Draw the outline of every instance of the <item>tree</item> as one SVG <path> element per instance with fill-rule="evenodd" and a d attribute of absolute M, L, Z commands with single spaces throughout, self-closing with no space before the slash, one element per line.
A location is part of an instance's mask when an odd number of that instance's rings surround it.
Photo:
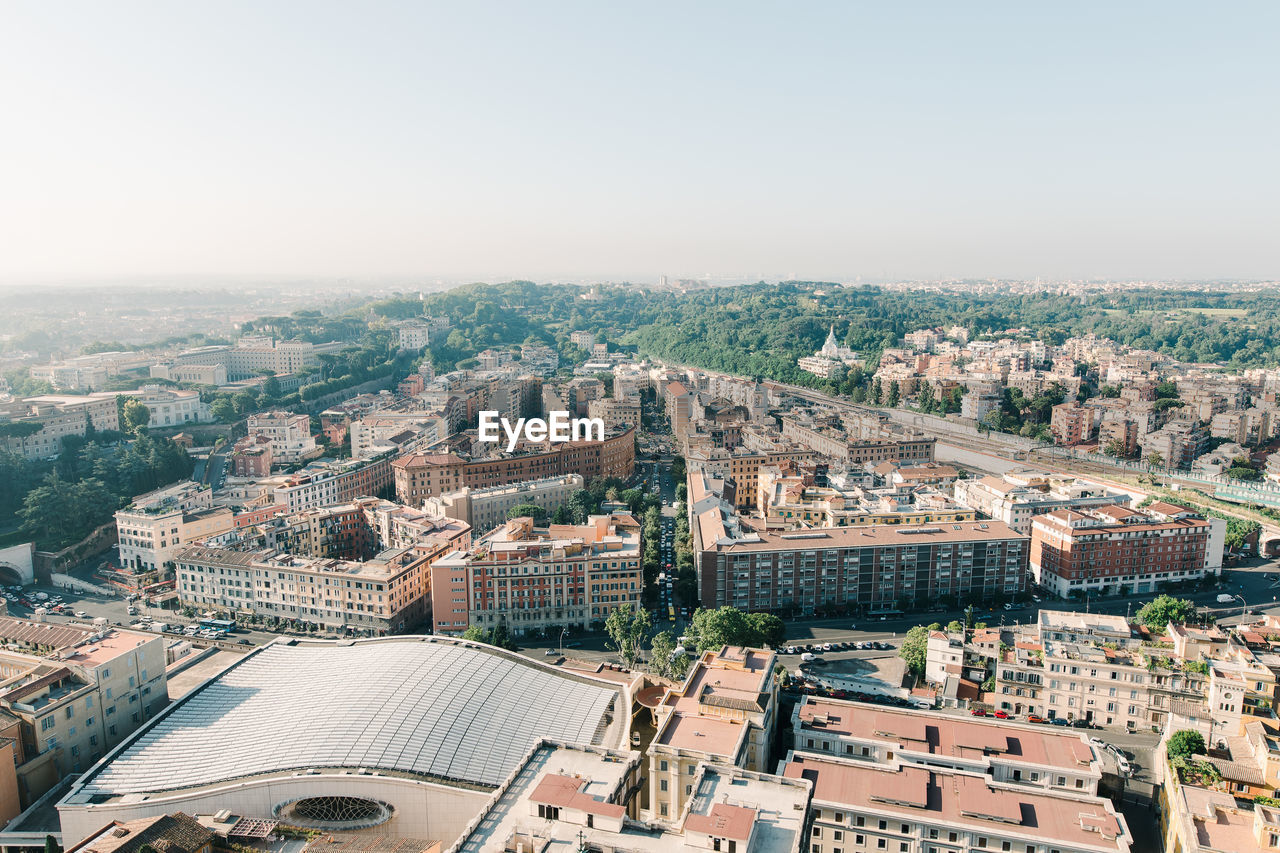
<path fill-rule="evenodd" d="M 900 401 L 900 390 L 898 381 L 894 380 L 890 384 L 885 404 L 891 408 L 896 407 Z"/>
<path fill-rule="evenodd" d="M 699 652 L 718 649 L 724 646 L 745 646 L 780 645 L 785 635 L 785 627 L 778 618 L 765 614 L 749 614 L 730 606 L 724 606 L 714 610 L 700 608 L 695 612 L 687 631 L 689 642 Z M 769 643 L 770 638 L 777 639 L 778 643 Z"/>
<path fill-rule="evenodd" d="M 227 423 L 235 421 L 238 415 L 234 404 L 229 396 L 222 396 L 212 402 L 210 407 L 211 415 L 220 422 Z"/>
<path fill-rule="evenodd" d="M 1171 735 L 1167 743 L 1167 752 L 1170 758 L 1189 756 L 1195 754 L 1205 754 L 1206 746 L 1203 735 L 1199 731 L 1183 729 L 1178 731 Z"/>
<path fill-rule="evenodd" d="M 1152 601 L 1140 608 L 1137 614 L 1137 620 L 1147 627 L 1162 630 L 1171 622 L 1178 624 L 1188 622 L 1195 614 L 1195 605 L 1191 600 L 1174 598 L 1168 595 L 1162 594 Z"/>
<path fill-rule="evenodd" d="M 1104 453 L 1115 458 L 1120 458 L 1127 455 L 1127 450 L 1124 442 L 1117 438 L 1113 438 L 1108 441 L 1104 447 Z"/>
<path fill-rule="evenodd" d="M 920 410 L 925 413 L 930 413 L 934 411 L 936 406 L 935 392 L 932 385 L 928 382 L 924 382 L 921 386 L 918 397 L 918 406 Z"/>
<path fill-rule="evenodd" d="M 778 616 L 768 613 L 750 613 L 746 618 L 755 636 L 749 645 L 765 645 L 776 649 L 784 643 L 786 636 L 786 625 Z"/>
<path fill-rule="evenodd" d="M 611 647 L 618 652 L 623 663 L 628 669 L 634 668 L 641 654 L 643 643 L 652 627 L 650 613 L 635 603 L 615 608 L 606 619 L 605 628 L 611 642 Z"/>
<path fill-rule="evenodd" d="M 965 628 L 964 624 L 958 620 L 951 620 L 945 627 L 945 631 L 951 634 L 964 632 Z"/>
<path fill-rule="evenodd" d="M 535 504 L 526 504 L 517 505 L 510 508 L 507 513 L 507 519 L 513 519 L 523 517 L 532 517 L 536 524 L 546 517 L 547 513 L 546 509 Z"/>
<path fill-rule="evenodd" d="M 125 399 L 120 408 L 121 428 L 127 433 L 137 433 L 149 423 L 150 417 L 150 411 L 142 402 L 135 398 L 131 397 Z"/>
<path fill-rule="evenodd" d="M 1165 462 L 1163 455 L 1158 451 L 1151 451 L 1146 458 L 1147 466 L 1149 471 L 1164 466 Z"/>
<path fill-rule="evenodd" d="M 62 848 L 58 843 L 55 836 L 51 835 L 47 835 L 44 844 L 44 849 L 45 853 L 62 853 Z"/>
<path fill-rule="evenodd" d="M 664 630 L 653 637 L 650 648 L 650 660 L 649 665 L 650 671 L 659 676 L 665 678 L 670 677 L 672 660 L 676 646 L 676 638 L 670 630 Z"/>
<path fill-rule="evenodd" d="M 909 629 L 899 651 L 899 656 L 905 660 L 907 669 L 915 676 L 922 677 L 925 671 L 927 656 L 928 629 L 924 626 L 917 625 Z"/>

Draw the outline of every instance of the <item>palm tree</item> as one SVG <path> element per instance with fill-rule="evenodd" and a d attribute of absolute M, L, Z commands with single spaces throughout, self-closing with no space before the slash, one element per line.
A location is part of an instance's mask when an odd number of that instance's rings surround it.
<path fill-rule="evenodd" d="M 1149 472 L 1155 468 L 1164 466 L 1165 462 L 1162 454 L 1157 451 L 1153 451 L 1147 454 L 1146 460 Z"/>

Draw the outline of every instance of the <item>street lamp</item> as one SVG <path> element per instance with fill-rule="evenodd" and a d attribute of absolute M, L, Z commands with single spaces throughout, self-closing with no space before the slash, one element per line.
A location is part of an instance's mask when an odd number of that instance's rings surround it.
<path fill-rule="evenodd" d="M 563 626 L 560 634 L 560 638 L 558 646 L 558 655 L 563 657 L 563 642 L 565 635 L 567 631 L 567 626 Z"/>
<path fill-rule="evenodd" d="M 1235 595 L 1233 598 L 1240 601 L 1242 605 L 1242 614 L 1241 612 L 1242 619 L 1247 613 L 1247 603 L 1243 597 L 1239 595 Z"/>

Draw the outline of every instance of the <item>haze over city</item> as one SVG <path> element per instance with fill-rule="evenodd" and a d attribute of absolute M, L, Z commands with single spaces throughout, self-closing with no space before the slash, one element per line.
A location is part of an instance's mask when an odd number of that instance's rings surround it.
<path fill-rule="evenodd" d="M 553 4 L 73 3 L 10 2 L 0 31 L 0 98 L 8 121 L 0 142 L 1 280 L 15 284 L 144 276 L 419 276 L 426 280 L 722 278 L 728 280 L 1008 277 L 1269 278 L 1279 267 L 1279 234 L 1275 35 L 1280 14 L 1274 3 L 1075 4 L 1071 6 L 817 3 L 783 7 L 756 3 Z"/>

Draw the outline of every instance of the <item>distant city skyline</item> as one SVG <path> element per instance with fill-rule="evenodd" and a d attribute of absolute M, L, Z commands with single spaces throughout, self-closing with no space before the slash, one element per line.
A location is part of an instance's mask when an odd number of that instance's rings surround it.
<path fill-rule="evenodd" d="M 1280 123 L 1274 104 L 1280 68 L 1272 43 L 1280 15 L 1275 4 L 1083 4 L 1072 6 L 817 3 L 785 7 L 755 3 L 526 5 L 513 3 L 316 5 L 281 3 L 7 3 L 0 35 L 0 99 L 8 122 L 0 141 L 0 279 L 5 285 L 143 278 L 417 278 L 423 281 L 736 279 L 870 280 L 965 278 L 1168 280 L 1273 279 L 1280 275 L 1280 163 L 1273 154 Z"/>

